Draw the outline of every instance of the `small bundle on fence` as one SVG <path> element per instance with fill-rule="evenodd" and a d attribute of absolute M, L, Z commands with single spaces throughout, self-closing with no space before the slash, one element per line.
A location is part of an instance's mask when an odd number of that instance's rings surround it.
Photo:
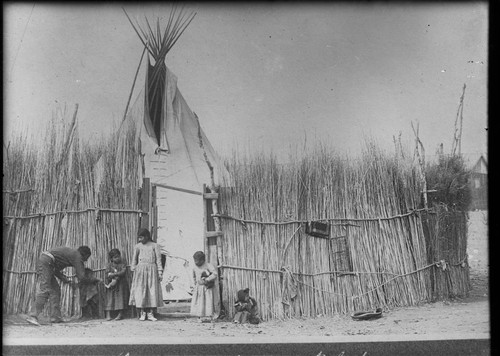
<path fill-rule="evenodd" d="M 387 307 L 410 305 L 430 300 L 433 294 L 430 276 L 436 262 L 429 259 L 419 203 L 422 189 L 417 165 L 399 155 L 388 156 L 371 144 L 360 158 L 354 160 L 330 151 L 323 146 L 299 159 L 293 159 L 287 164 L 279 164 L 275 157 L 258 154 L 253 157 L 239 157 L 235 154 L 226 164 L 231 175 L 231 181 L 226 188 L 221 189 L 221 214 L 224 234 L 223 249 L 224 272 L 223 303 L 230 307 L 238 289 L 248 287 L 259 302 L 263 319 L 303 316 L 331 315 L 335 313 L 345 313 L 382 306 Z M 327 238 L 310 235 L 305 232 L 306 222 L 318 221 L 330 224 L 330 232 Z"/>
<path fill-rule="evenodd" d="M 35 290 L 35 276 L 36 262 L 41 252 L 57 246 L 77 247 L 83 245 L 89 246 L 93 254 L 85 265 L 94 271 L 94 277 L 105 280 L 104 271 L 108 262 L 108 251 L 113 248 L 119 248 L 125 260 L 129 260 L 135 242 L 139 221 L 139 154 L 134 125 L 123 126 L 118 135 L 109 138 L 103 137 L 91 143 L 80 141 L 75 111 L 72 122 L 68 122 L 66 112 L 60 112 L 47 128 L 45 142 L 40 147 L 23 137 L 11 141 L 4 153 L 4 172 L 9 172 L 4 178 L 3 186 L 4 242 L 4 302 L 3 313 L 25 313 L 29 310 Z M 64 317 L 80 316 L 79 292 L 63 284 L 62 289 L 61 309 Z M 64 272 L 73 279 L 74 268 L 67 268 Z M 104 290 L 101 285 L 99 299 L 103 300 Z M 99 310 L 103 316 L 102 305 Z"/>

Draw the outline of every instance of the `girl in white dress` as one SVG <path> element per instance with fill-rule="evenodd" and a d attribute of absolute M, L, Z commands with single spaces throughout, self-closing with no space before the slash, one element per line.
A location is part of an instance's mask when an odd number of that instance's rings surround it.
<path fill-rule="evenodd" d="M 212 321 L 215 314 L 215 290 L 214 285 L 217 279 L 217 272 L 214 266 L 206 262 L 205 255 L 202 251 L 197 251 L 193 257 L 195 265 L 192 274 L 194 286 L 193 294 L 191 304 L 191 315 L 198 316 L 200 322 Z"/>
<path fill-rule="evenodd" d="M 150 232 L 146 229 L 140 229 L 138 236 L 139 243 L 135 246 L 132 260 L 131 269 L 133 272 L 129 304 L 136 307 L 140 312 L 140 316 L 139 320 L 143 321 L 145 320 L 156 321 L 152 309 L 163 306 L 163 299 L 160 282 L 162 278 L 162 274 L 161 255 L 159 246 L 151 240 Z"/>

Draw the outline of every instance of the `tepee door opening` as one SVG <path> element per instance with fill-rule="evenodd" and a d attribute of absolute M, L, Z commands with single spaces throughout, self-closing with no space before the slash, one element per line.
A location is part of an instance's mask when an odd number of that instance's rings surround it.
<path fill-rule="evenodd" d="M 190 292 L 191 280 L 192 256 L 197 251 L 204 251 L 204 231 L 203 206 L 204 202 L 202 192 L 200 192 L 152 183 L 152 230 L 154 238 L 161 248 L 164 270 L 162 283 L 163 299 L 168 301 L 191 300 Z"/>

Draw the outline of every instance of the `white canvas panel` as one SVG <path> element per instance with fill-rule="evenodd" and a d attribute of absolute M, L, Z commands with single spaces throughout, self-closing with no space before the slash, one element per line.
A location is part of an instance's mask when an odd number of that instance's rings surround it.
<path fill-rule="evenodd" d="M 167 260 L 162 285 L 164 300 L 171 300 L 190 299 L 191 295 L 188 294 L 189 288 L 191 284 L 190 275 L 193 254 L 199 250 L 203 251 L 204 247 L 203 206 L 203 199 L 201 195 L 196 195 L 157 187 L 158 228 L 157 233 L 157 241 L 161 248 L 162 252 L 167 255 Z M 170 282 L 172 290 L 167 293 L 165 285 Z"/>

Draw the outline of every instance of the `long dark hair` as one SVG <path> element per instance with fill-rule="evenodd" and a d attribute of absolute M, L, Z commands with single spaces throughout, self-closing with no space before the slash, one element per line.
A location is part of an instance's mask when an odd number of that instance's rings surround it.
<path fill-rule="evenodd" d="M 152 241 L 151 236 L 151 235 L 148 229 L 145 228 L 141 228 L 138 233 L 138 236 L 141 236 L 147 238 L 148 241 Z"/>

